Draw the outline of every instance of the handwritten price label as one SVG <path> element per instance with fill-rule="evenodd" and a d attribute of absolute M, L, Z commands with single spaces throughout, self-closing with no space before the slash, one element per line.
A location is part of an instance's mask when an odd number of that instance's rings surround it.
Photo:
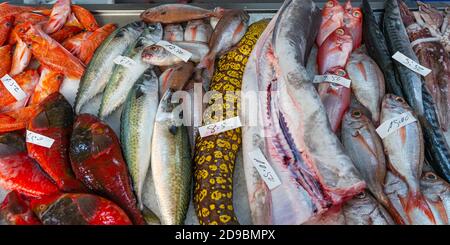
<path fill-rule="evenodd" d="M 386 121 L 379 126 L 376 130 L 379 136 L 383 139 L 385 138 L 392 133 L 401 128 L 409 124 L 417 121 L 417 120 L 410 112 L 406 112 L 404 113 L 403 113 L 399 116 Z"/>
<path fill-rule="evenodd" d="M 136 62 L 130 58 L 128 57 L 122 56 L 118 56 L 113 60 L 116 64 L 124 66 L 128 68 L 132 68 L 131 67 L 136 65 Z"/>
<path fill-rule="evenodd" d="M 272 190 L 281 185 L 281 182 L 279 178 L 276 174 L 274 170 L 270 165 L 263 154 L 259 148 L 256 150 L 248 153 L 249 156 L 252 160 L 254 166 L 270 190 Z"/>
<path fill-rule="evenodd" d="M 161 40 L 156 44 L 160 46 L 161 46 L 171 53 L 173 54 L 184 61 L 185 62 L 186 62 L 192 57 L 192 53 L 178 46 L 163 40 Z"/>
<path fill-rule="evenodd" d="M 326 82 L 338 84 L 348 88 L 350 88 L 351 82 L 351 80 L 345 78 L 337 75 L 333 75 L 329 74 L 331 75 L 316 75 L 314 78 L 313 83 L 321 83 Z"/>
<path fill-rule="evenodd" d="M 26 94 L 12 77 L 7 74 L 0 79 L 5 87 L 14 98 L 18 101 L 20 101 L 26 98 L 27 96 Z"/>
<path fill-rule="evenodd" d="M 203 126 L 199 128 L 199 133 L 202 138 L 205 137 L 212 135 L 218 134 L 226 131 L 241 127 L 242 125 L 239 117 L 232 117 L 234 118 L 227 119 L 216 123 Z"/>
<path fill-rule="evenodd" d="M 46 136 L 30 131 L 27 130 L 26 133 L 26 142 L 48 148 L 51 148 L 55 140 Z"/>
<path fill-rule="evenodd" d="M 423 76 L 427 76 L 431 71 L 430 69 L 423 66 L 419 64 L 415 61 L 406 56 L 400 52 L 397 51 L 392 57 L 394 59 L 410 69 L 415 72 Z"/>

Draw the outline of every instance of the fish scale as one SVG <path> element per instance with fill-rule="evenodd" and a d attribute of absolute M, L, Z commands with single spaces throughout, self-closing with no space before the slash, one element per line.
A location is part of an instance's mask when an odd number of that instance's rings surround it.
<path fill-rule="evenodd" d="M 232 187 L 233 175 L 236 157 L 241 144 L 241 129 L 239 128 L 203 138 L 198 137 L 196 141 L 194 160 L 195 164 L 195 176 L 194 197 L 195 207 L 200 224 L 207 225 L 225 225 L 238 224 L 234 209 L 232 202 L 233 191 Z M 248 31 L 241 40 L 235 49 L 222 56 L 218 62 L 217 68 L 213 77 L 210 88 L 211 91 L 216 91 L 223 96 L 230 92 L 235 92 L 240 90 L 244 71 L 248 58 L 256 42 L 268 23 L 268 20 L 262 20 L 250 26 Z M 225 111 L 228 107 L 235 108 L 240 108 L 240 102 L 238 97 L 234 96 L 229 97 L 222 106 Z M 211 120 L 206 120 L 204 124 L 209 124 L 218 122 L 222 120 L 221 118 L 211 118 Z M 237 111 L 233 110 L 225 116 L 229 118 L 237 115 Z M 210 110 L 215 110 L 214 106 L 211 103 L 205 114 Z"/>

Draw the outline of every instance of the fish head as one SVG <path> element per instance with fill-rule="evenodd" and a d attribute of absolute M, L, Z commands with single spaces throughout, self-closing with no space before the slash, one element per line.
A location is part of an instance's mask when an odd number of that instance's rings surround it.
<path fill-rule="evenodd" d="M 331 47 L 335 48 L 339 49 L 335 51 L 350 52 L 353 48 L 353 40 L 351 35 L 348 31 L 343 28 L 337 28 L 329 37 L 325 42 L 327 45 L 331 45 Z"/>
<path fill-rule="evenodd" d="M 147 29 L 149 30 L 149 37 L 154 41 L 152 42 L 157 42 L 161 40 L 163 37 L 163 31 L 164 33 L 163 26 L 159 23 L 152 23 L 147 25 Z"/>
<path fill-rule="evenodd" d="M 163 47 L 155 44 L 147 47 L 143 50 L 142 54 L 142 58 L 144 62 L 151 64 L 159 64 L 165 60 L 170 56 L 169 52 Z"/>
<path fill-rule="evenodd" d="M 8 16 L 3 17 L 3 19 L 1 23 L 2 27 L 6 29 L 9 29 L 13 27 L 14 20 L 14 16 L 12 15 Z"/>
<path fill-rule="evenodd" d="M 368 126 L 370 122 L 369 118 L 367 117 L 361 109 L 352 108 L 346 112 L 343 118 L 343 128 L 350 128 L 353 136 L 356 136 L 358 131 L 362 128 Z"/>
<path fill-rule="evenodd" d="M 330 0 L 326 2 L 322 11 L 322 16 L 324 17 L 328 17 L 336 15 L 340 13 L 342 14 L 344 11 L 344 7 L 336 0 Z"/>
<path fill-rule="evenodd" d="M 98 158 L 103 156 L 103 154 L 108 154 L 113 147 L 116 136 L 111 128 L 95 116 L 88 114 L 80 114 L 75 121 L 72 133 L 70 151 L 71 161 L 78 163 L 84 162 L 86 160 L 92 158 Z"/>
<path fill-rule="evenodd" d="M 367 191 L 363 191 L 363 192 L 357 194 L 345 204 L 357 209 L 368 205 L 373 206 L 374 202 L 374 201 L 371 196 Z"/>
<path fill-rule="evenodd" d="M 50 206 L 64 196 L 65 194 L 58 193 L 56 194 L 42 197 L 38 199 L 35 199 L 31 200 L 30 204 L 31 208 L 35 214 L 39 217 L 43 217 L 41 216 L 48 210 Z"/>
<path fill-rule="evenodd" d="M 421 180 L 421 185 L 423 190 L 429 189 L 433 189 L 434 194 L 435 193 L 443 193 L 449 191 L 450 191 L 450 184 L 441 178 L 435 173 L 431 171 L 428 171 L 423 173 L 420 182 Z"/>
<path fill-rule="evenodd" d="M 399 114 L 400 114 L 406 111 L 404 110 L 410 111 L 412 111 L 411 110 L 405 99 L 403 97 L 397 96 L 393 94 L 386 94 L 383 100 L 382 105 L 382 110 L 386 110 Z"/>
<path fill-rule="evenodd" d="M 0 157 L 14 154 L 26 152 L 26 147 L 25 142 L 22 135 L 18 133 L 14 132 L 10 132 L 6 133 L 0 134 Z"/>
<path fill-rule="evenodd" d="M 164 8 L 150 8 L 141 13 L 141 19 L 154 20 L 158 20 L 165 17 L 168 13 L 168 9 Z"/>
<path fill-rule="evenodd" d="M 5 198 L 3 202 L 0 207 L 0 224 L 26 225 L 41 224 L 37 218 L 31 210 L 27 201 L 16 191 L 11 191 Z"/>
<path fill-rule="evenodd" d="M 29 126 L 32 128 L 61 128 L 70 130 L 72 126 L 73 122 L 73 111 L 71 105 L 58 91 L 48 96 L 40 105 L 41 109 L 30 122 Z"/>

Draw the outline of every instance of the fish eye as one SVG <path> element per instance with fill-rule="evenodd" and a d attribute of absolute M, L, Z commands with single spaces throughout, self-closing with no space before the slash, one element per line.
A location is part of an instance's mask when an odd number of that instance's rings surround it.
<path fill-rule="evenodd" d="M 328 7 L 334 7 L 334 2 L 332 1 L 328 1 L 326 5 Z"/>
<path fill-rule="evenodd" d="M 150 49 L 153 51 L 157 51 L 158 49 L 158 47 L 156 46 L 152 46 Z"/>
<path fill-rule="evenodd" d="M 168 12 L 164 11 L 160 13 L 162 14 L 160 15 L 164 15 Z"/>
<path fill-rule="evenodd" d="M 345 76 L 346 75 L 346 71 L 342 69 L 337 69 L 336 71 L 336 75 L 343 76 Z"/>
<path fill-rule="evenodd" d="M 395 100 L 401 103 L 405 103 L 405 100 L 401 97 L 396 97 Z"/>
<path fill-rule="evenodd" d="M 352 117 L 356 118 L 360 118 L 362 115 L 362 113 L 358 110 L 353 110 L 351 116 L 352 114 Z"/>
<path fill-rule="evenodd" d="M 360 192 L 362 193 L 357 194 L 355 197 L 359 199 L 364 199 L 366 197 L 366 193 L 364 192 Z"/>
<path fill-rule="evenodd" d="M 426 173 L 425 173 L 424 177 L 426 178 L 424 179 L 431 180 L 437 180 L 437 178 L 436 174 L 435 174 L 432 172 L 428 172 Z"/>
<path fill-rule="evenodd" d="M 340 35 L 344 35 L 345 32 L 344 29 L 340 28 L 336 30 L 336 34 Z"/>
<path fill-rule="evenodd" d="M 353 16 L 356 17 L 360 17 L 361 16 L 361 12 L 358 10 L 357 10 L 353 12 Z"/>

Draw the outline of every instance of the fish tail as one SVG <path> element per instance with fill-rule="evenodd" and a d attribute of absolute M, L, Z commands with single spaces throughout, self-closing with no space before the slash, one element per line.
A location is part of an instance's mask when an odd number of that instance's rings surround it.
<path fill-rule="evenodd" d="M 201 69 L 205 69 L 207 71 L 208 77 L 212 77 L 212 76 L 214 72 L 215 60 L 216 54 L 211 52 L 209 52 L 198 65 L 197 68 Z"/>
<path fill-rule="evenodd" d="M 424 213 L 429 219 L 433 224 L 437 224 L 433 213 L 431 209 L 422 194 L 423 193 L 410 191 L 408 195 L 408 197 L 406 207 L 406 212 L 409 218 L 410 216 L 411 218 L 411 214 L 414 209 L 418 209 Z"/>

